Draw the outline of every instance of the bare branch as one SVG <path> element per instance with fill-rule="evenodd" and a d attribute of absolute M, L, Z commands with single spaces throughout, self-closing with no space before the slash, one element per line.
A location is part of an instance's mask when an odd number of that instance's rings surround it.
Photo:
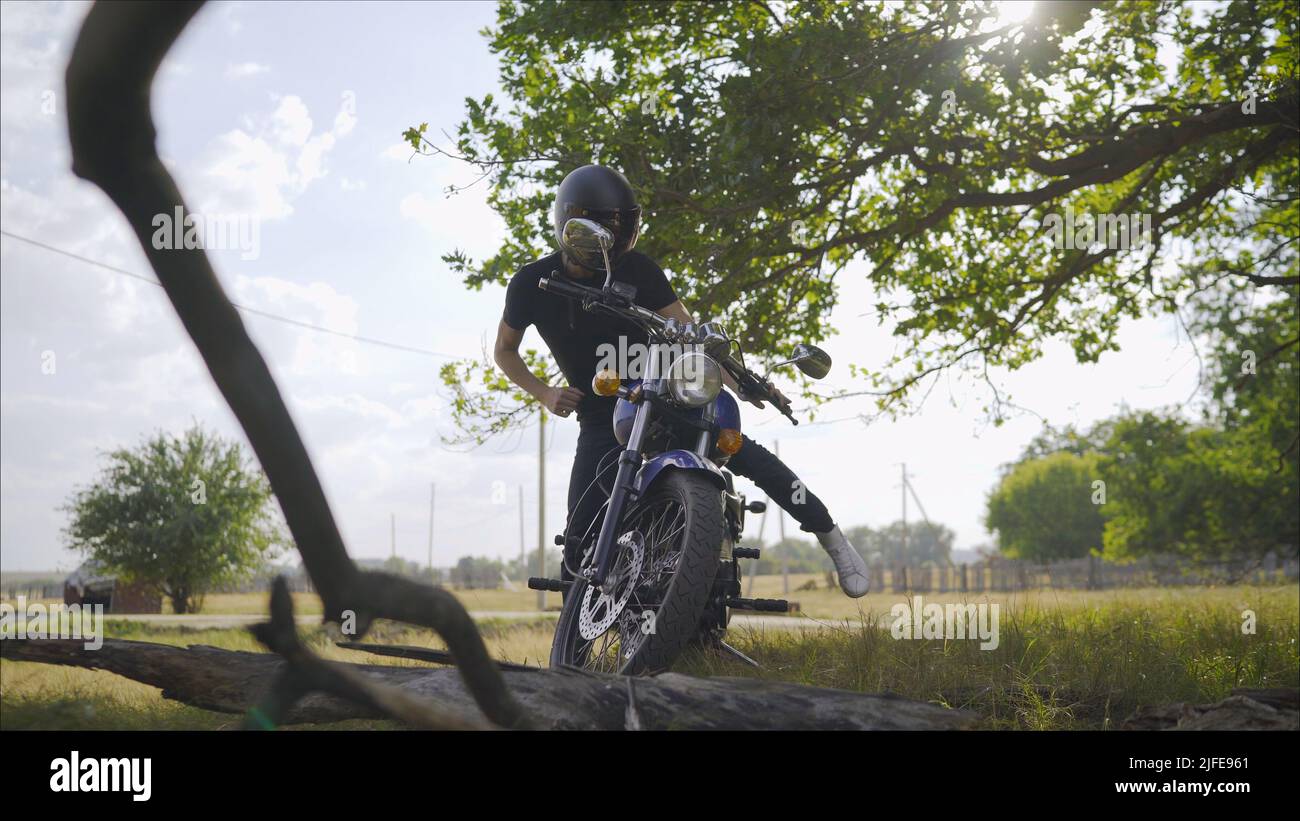
<path fill-rule="evenodd" d="M 531 724 L 507 690 L 467 612 L 449 592 L 380 573 L 362 573 L 349 557 L 308 454 L 268 368 L 222 288 L 203 249 L 157 249 L 151 241 L 153 216 L 185 208 L 182 196 L 156 152 L 154 127 L 150 109 L 150 87 L 162 59 L 202 4 L 197 2 L 145 2 L 94 5 L 85 19 L 67 69 L 69 133 L 75 174 L 97 184 L 123 213 L 222 394 L 243 427 L 275 493 L 308 572 L 321 597 L 326 620 L 341 622 L 346 611 L 355 613 L 361 635 L 375 618 L 386 617 L 436 629 L 444 637 L 472 694 L 488 719 L 498 726 L 520 728 Z"/>

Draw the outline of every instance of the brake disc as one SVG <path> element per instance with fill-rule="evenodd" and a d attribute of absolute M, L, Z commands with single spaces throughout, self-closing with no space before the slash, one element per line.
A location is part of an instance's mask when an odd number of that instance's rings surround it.
<path fill-rule="evenodd" d="M 638 582 L 644 558 L 644 541 L 640 531 L 629 531 L 617 540 L 618 555 L 603 590 L 591 585 L 587 586 L 581 603 L 578 622 L 579 632 L 583 639 L 594 640 L 609 630 L 623 612 Z"/>

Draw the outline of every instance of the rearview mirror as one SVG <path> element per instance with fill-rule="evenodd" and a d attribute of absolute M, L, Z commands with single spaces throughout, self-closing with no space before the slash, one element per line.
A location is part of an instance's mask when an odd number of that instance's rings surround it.
<path fill-rule="evenodd" d="M 830 355 L 815 345 L 799 344 L 793 349 L 791 360 L 804 374 L 813 379 L 822 379 L 828 374 L 832 363 Z"/>
<path fill-rule="evenodd" d="M 573 260 L 585 266 L 595 268 L 597 262 L 604 261 L 607 274 L 609 271 L 608 251 L 613 248 L 615 240 L 613 233 L 608 229 L 594 221 L 582 218 L 572 218 L 565 222 L 559 238 L 560 244 Z"/>

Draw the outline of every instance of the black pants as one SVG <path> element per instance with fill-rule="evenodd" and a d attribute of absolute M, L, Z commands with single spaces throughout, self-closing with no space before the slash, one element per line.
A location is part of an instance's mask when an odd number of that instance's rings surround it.
<path fill-rule="evenodd" d="M 568 490 L 569 536 L 572 549 L 576 548 L 608 496 L 602 486 L 611 487 L 617 468 L 617 452 L 623 449 L 614 436 L 611 416 L 603 412 L 579 415 L 580 431 Z M 774 502 L 791 514 L 805 532 L 823 533 L 832 530 L 834 523 L 824 503 L 801 483 L 793 472 L 771 452 L 746 436 L 740 449 L 725 466 L 729 471 L 750 479 Z M 567 564 L 575 567 L 580 556 L 569 554 Z M 592 484 L 600 468 L 608 468 L 598 483 Z"/>

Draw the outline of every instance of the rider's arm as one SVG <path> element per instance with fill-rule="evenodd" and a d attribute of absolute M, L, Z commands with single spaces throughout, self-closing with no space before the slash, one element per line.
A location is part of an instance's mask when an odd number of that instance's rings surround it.
<path fill-rule="evenodd" d="M 515 329 L 502 320 L 499 324 L 493 352 L 495 362 L 512 382 L 538 400 L 542 401 L 549 386 L 530 371 L 519 352 L 519 347 L 523 338 L 523 332 Z"/>
<path fill-rule="evenodd" d="M 677 300 L 655 312 L 667 318 L 675 319 L 683 323 L 693 323 L 694 321 L 690 313 L 681 301 Z"/>
<path fill-rule="evenodd" d="M 693 323 L 694 319 L 681 301 L 677 300 L 656 312 L 667 318 L 672 318 L 684 323 Z M 724 368 L 722 375 L 724 384 L 734 392 L 737 396 L 741 396 L 756 407 L 761 409 L 765 407 L 763 402 L 757 399 L 743 397 L 735 381 Z"/>
<path fill-rule="evenodd" d="M 530 371 L 519 352 L 519 347 L 523 338 L 523 331 L 515 329 L 503 320 L 499 324 L 493 354 L 495 362 L 511 381 L 536 399 L 551 411 L 566 416 L 575 408 L 582 395 L 581 391 L 571 387 L 555 388 L 549 386 Z"/>

